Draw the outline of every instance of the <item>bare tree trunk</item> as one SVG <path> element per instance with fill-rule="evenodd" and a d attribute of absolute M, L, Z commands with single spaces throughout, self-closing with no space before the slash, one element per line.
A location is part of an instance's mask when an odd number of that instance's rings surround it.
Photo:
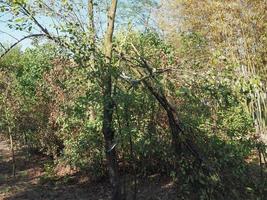
<path fill-rule="evenodd" d="M 89 23 L 88 21 L 89 37 L 89 42 L 92 48 L 95 49 L 95 42 L 96 34 L 94 22 L 94 0 L 88 0 L 88 17 Z M 95 67 L 95 52 L 93 49 L 90 60 L 92 62 L 90 63 L 92 68 L 94 69 Z"/>
<path fill-rule="evenodd" d="M 116 146 L 114 139 L 114 131 L 112 126 L 114 105 L 112 98 L 112 79 L 111 75 L 112 45 L 112 40 L 114 29 L 115 18 L 117 5 L 117 0 L 112 0 L 111 3 L 108 14 L 108 19 L 107 30 L 105 36 L 104 46 L 105 50 L 105 66 L 103 80 L 103 89 L 104 87 L 103 96 L 104 100 L 103 109 L 103 126 L 102 130 L 104 135 L 106 155 L 110 181 L 113 189 L 112 200 L 123 200 L 122 194 L 118 168 L 118 164 L 115 146 Z"/>
<path fill-rule="evenodd" d="M 196 158 L 196 160 L 199 164 L 203 163 L 204 159 L 197 149 L 195 144 L 194 144 L 193 140 L 186 135 L 184 135 L 183 131 L 180 125 L 180 123 L 176 109 L 173 107 L 165 95 L 163 91 L 159 91 L 155 88 L 152 85 L 149 81 L 143 80 L 144 85 L 146 86 L 151 93 L 157 100 L 167 113 L 169 126 L 171 130 L 173 149 L 174 147 L 175 154 L 177 157 L 181 156 L 181 153 L 186 150 L 187 151 Z M 211 171 L 211 170 L 208 166 L 206 170 Z"/>
<path fill-rule="evenodd" d="M 166 97 L 162 92 L 156 91 L 156 89 L 147 81 L 145 80 L 143 81 L 145 85 L 149 90 L 152 94 L 157 100 L 164 109 L 166 111 L 168 118 L 168 122 L 171 130 L 173 147 L 176 154 L 177 155 L 179 155 L 182 151 L 182 144 L 180 140 L 179 139 L 181 136 L 182 132 L 176 111 L 173 107 L 169 102 Z"/>
<path fill-rule="evenodd" d="M 13 138 L 10 127 L 8 129 L 9 132 L 10 146 L 12 158 L 12 174 L 14 178 L 16 174 L 16 170 L 15 157 L 14 149 Z"/>
<path fill-rule="evenodd" d="M 133 146 L 133 142 L 131 130 L 129 133 L 129 140 L 130 156 L 130 160 L 131 164 L 133 167 L 134 178 L 133 183 L 134 181 L 133 188 L 133 193 L 132 200 L 136 200 L 137 192 L 137 178 L 136 169 L 134 153 Z M 130 116 L 129 114 L 128 105 L 126 106 L 125 104 L 124 109 L 126 125 L 127 129 L 130 130 Z"/>
<path fill-rule="evenodd" d="M 162 89 L 158 89 L 154 87 L 152 83 L 144 78 L 141 80 L 145 86 L 150 92 L 157 100 L 167 113 L 169 126 L 171 130 L 173 149 L 174 147 L 175 154 L 177 158 L 182 155 L 180 154 L 185 150 L 189 151 L 189 153 L 195 157 L 200 167 L 201 162 L 202 164 L 204 160 L 204 159 L 197 149 L 196 146 L 191 138 L 187 136 L 189 135 L 185 135 L 181 127 L 177 111 L 174 107 L 169 101 L 165 95 L 163 90 Z M 139 57 L 140 58 L 142 63 L 143 63 L 142 67 L 146 68 L 150 73 L 150 75 L 152 75 L 153 69 L 140 54 L 133 44 L 132 44 L 133 49 Z M 208 172 L 212 169 L 207 166 L 205 167 Z M 142 75 L 139 71 L 138 74 Z"/>
<path fill-rule="evenodd" d="M 95 68 L 96 59 L 95 56 L 96 46 L 95 41 L 96 37 L 96 33 L 94 21 L 94 0 L 88 0 L 88 25 L 89 37 L 89 41 L 90 47 L 94 50 L 91 52 L 90 59 L 89 68 L 91 68 L 94 72 Z M 89 109 L 90 116 L 89 120 L 92 121 L 94 121 L 96 118 L 96 112 L 93 106 L 89 106 L 88 111 Z M 88 88 L 90 88 L 90 81 L 88 81 Z"/>

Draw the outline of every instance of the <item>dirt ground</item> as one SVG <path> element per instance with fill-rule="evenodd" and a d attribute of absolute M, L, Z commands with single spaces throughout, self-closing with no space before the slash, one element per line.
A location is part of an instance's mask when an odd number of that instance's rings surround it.
<path fill-rule="evenodd" d="M 45 167 L 47 163 L 51 162 L 48 157 L 41 155 L 35 155 L 27 156 L 27 152 L 22 149 L 16 149 L 16 177 L 12 177 L 12 162 L 8 143 L 9 142 L 0 137 L 0 200 L 77 200 L 106 200 L 110 199 L 111 191 L 107 180 L 95 181 L 90 181 L 90 178 L 84 174 L 78 173 L 72 173 L 71 175 L 59 177 L 55 180 L 46 178 Z M 137 199 L 158 200 L 172 200 L 176 199 L 175 190 L 172 181 L 157 175 L 149 177 L 149 180 L 145 180 L 141 183 L 139 185 L 137 189 Z M 129 192 L 128 200 L 132 198 Z"/>

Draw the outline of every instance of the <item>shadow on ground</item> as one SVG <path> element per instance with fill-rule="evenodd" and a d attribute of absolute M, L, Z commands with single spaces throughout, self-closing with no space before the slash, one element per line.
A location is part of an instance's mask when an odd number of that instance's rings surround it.
<path fill-rule="evenodd" d="M 100 181 L 91 181 L 89 177 L 84 173 L 74 173 L 74 174 L 55 179 L 46 177 L 44 168 L 45 164 L 52 162 L 49 158 L 43 155 L 35 155 L 27 156 L 26 150 L 22 148 L 16 151 L 16 177 L 12 177 L 12 162 L 7 141 L 2 140 L 0 143 L 0 151 L 1 155 L 0 160 L 0 199 L 7 200 L 87 200 L 108 200 L 111 196 L 111 189 L 106 178 Z M 163 178 L 158 174 L 149 177 L 145 180 L 140 180 L 137 189 L 137 199 L 141 199 L 158 200 L 158 199 L 167 200 L 175 199 L 176 193 L 172 181 L 168 178 Z M 130 189 L 128 183 L 128 199 L 131 199 L 132 186 Z M 133 179 L 126 178 L 128 182 Z"/>
<path fill-rule="evenodd" d="M 0 199 L 7 200 L 89 200 L 106 200 L 110 199 L 111 193 L 111 189 L 106 178 L 99 181 L 92 181 L 86 173 L 77 172 L 70 175 L 55 178 L 53 177 L 47 177 L 45 171 L 45 165 L 52 162 L 49 158 L 43 155 L 35 155 L 27 156 L 27 152 L 23 148 L 16 151 L 16 159 L 17 171 L 15 179 L 11 176 L 12 172 L 12 164 L 7 142 L 2 140 L 0 144 Z M 255 185 L 259 183 L 261 169 L 257 163 L 258 162 L 247 163 L 246 166 L 248 170 L 247 177 L 245 177 L 248 181 L 240 180 L 244 177 L 236 177 L 232 176 L 233 172 L 228 170 L 236 168 L 233 166 L 225 171 L 224 169 L 220 172 L 225 178 L 230 179 L 224 181 L 223 190 L 224 190 L 223 199 L 232 199 L 234 198 L 229 198 L 236 189 L 237 195 L 235 199 L 253 199 L 258 191 L 248 191 L 246 190 L 257 188 Z M 161 176 L 160 174 L 155 174 L 155 175 L 139 179 L 136 190 L 138 200 L 178 200 L 178 193 L 175 185 L 170 178 Z M 133 179 L 129 176 L 126 180 L 128 199 L 132 199 L 133 189 L 134 188 L 131 184 Z M 262 188 L 264 193 L 259 200 L 264 200 L 266 196 L 266 189 Z M 190 199 L 199 199 L 199 195 L 190 194 Z M 266 170 L 262 172 L 262 176 L 267 177 L 267 172 Z"/>

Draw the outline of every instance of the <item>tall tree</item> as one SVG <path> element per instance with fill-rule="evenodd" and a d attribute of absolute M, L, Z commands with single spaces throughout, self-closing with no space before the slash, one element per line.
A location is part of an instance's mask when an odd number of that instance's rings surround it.
<path fill-rule="evenodd" d="M 105 141 L 105 147 L 108 169 L 113 190 L 113 195 L 112 199 L 117 200 L 123 199 L 122 198 L 117 159 L 114 140 L 114 131 L 112 126 L 113 120 L 112 116 L 113 116 L 114 103 L 112 99 L 112 48 L 114 28 L 118 0 L 112 0 L 108 10 L 106 31 L 104 37 L 104 52 L 102 53 L 102 48 L 97 49 L 95 41 L 96 33 L 94 23 L 94 0 L 88 0 L 87 5 L 88 20 L 87 25 L 83 25 L 78 13 L 80 11 L 75 6 L 80 5 L 81 9 L 85 6 L 78 4 L 76 5 L 69 1 L 55 2 L 50 5 L 45 1 L 38 1 L 30 2 L 21 0 L 13 2 L 3 1 L 1 6 L 4 10 L 11 11 L 13 26 L 19 27 L 18 30 L 26 30 L 31 32 L 33 26 L 41 32 L 37 34 L 29 34 L 14 44 L 1 55 L 1 57 L 5 55 L 11 49 L 25 39 L 33 37 L 45 37 L 71 52 L 80 64 L 86 63 L 91 60 L 91 68 L 95 68 L 95 54 L 97 53 L 104 54 L 104 61 L 99 62 L 104 64 L 98 66 L 102 72 L 98 78 L 102 81 L 103 93 L 103 115 L 102 130 Z M 45 24 L 42 24 L 37 17 L 38 16 L 42 17 L 47 15 L 50 16 L 56 29 L 48 30 Z M 88 31 L 83 34 L 86 26 L 88 27 Z M 83 44 L 85 38 L 90 40 Z M 57 13 L 60 8 L 62 13 Z M 64 32 L 67 32 L 64 39 Z M 85 33 L 86 37 L 82 37 Z M 89 58 L 85 57 L 89 54 Z M 81 58 L 81 54 L 85 56 Z"/>
<path fill-rule="evenodd" d="M 105 64 L 103 79 L 102 78 L 103 84 L 103 90 L 104 88 L 103 95 L 103 125 L 102 130 L 104 135 L 105 141 L 105 145 L 106 155 L 108 163 L 108 167 L 110 180 L 113 188 L 113 193 L 112 200 L 121 200 L 122 198 L 120 179 L 119 178 L 118 165 L 115 146 L 116 146 L 114 139 L 114 130 L 112 126 L 113 120 L 114 103 L 112 97 L 112 41 L 117 5 L 117 0 L 112 0 L 109 10 L 108 15 L 108 21 L 104 44 Z"/>

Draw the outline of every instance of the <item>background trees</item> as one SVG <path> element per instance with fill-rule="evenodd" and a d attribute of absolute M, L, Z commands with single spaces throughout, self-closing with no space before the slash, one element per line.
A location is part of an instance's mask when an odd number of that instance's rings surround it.
<path fill-rule="evenodd" d="M 266 191 L 264 178 L 257 180 L 257 175 L 251 174 L 247 160 L 256 149 L 259 154 L 260 165 L 263 170 L 266 154 L 264 139 L 266 134 L 266 80 L 265 65 L 266 44 L 265 1 L 230 1 L 226 4 L 218 1 L 163 1 L 159 4 L 152 1 L 139 1 L 138 6 L 143 8 L 139 13 L 126 1 L 70 1 L 0 1 L 1 12 L 7 15 L 9 29 L 23 31 L 22 39 L 31 37 L 35 38 L 31 46 L 24 51 L 2 47 L 0 67 L 1 87 L 1 132 L 14 136 L 17 143 L 26 145 L 29 149 L 45 153 L 53 157 L 55 164 L 64 163 L 82 169 L 89 169 L 93 176 L 103 176 L 108 172 L 113 190 L 113 199 L 125 199 L 127 189 L 124 183 L 128 173 L 135 186 L 130 188 L 136 193 L 137 175 L 144 176 L 157 172 L 170 176 L 176 181 L 179 191 L 176 198 L 199 199 L 222 199 L 226 197 L 233 199 L 248 199 L 263 198 Z M 132 21 L 122 21 L 133 17 Z"/>

